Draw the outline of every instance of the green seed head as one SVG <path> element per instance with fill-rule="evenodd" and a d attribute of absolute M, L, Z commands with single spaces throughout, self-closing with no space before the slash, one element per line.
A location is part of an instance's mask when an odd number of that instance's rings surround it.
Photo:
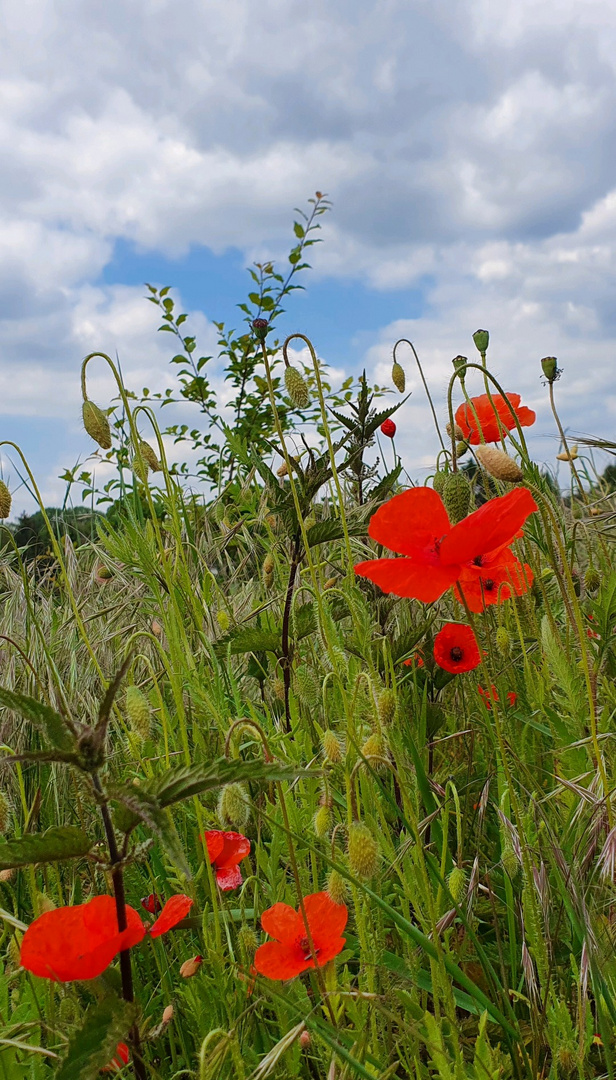
<path fill-rule="evenodd" d="M 11 805 L 5 793 L 0 789 L 0 835 L 3 835 L 7 830 L 9 824 L 11 809 Z"/>
<path fill-rule="evenodd" d="M 297 670 L 295 674 L 295 687 L 296 693 L 302 703 L 310 707 L 314 707 L 319 703 L 321 696 L 321 684 L 313 669 L 306 665 L 301 665 Z"/>
<path fill-rule="evenodd" d="M 542 370 L 545 377 L 550 383 L 554 382 L 557 378 L 559 373 L 557 362 L 557 358 L 553 357 L 544 357 L 541 361 Z"/>
<path fill-rule="evenodd" d="M 444 486 L 450 474 L 444 471 L 439 470 L 434 474 L 433 483 L 433 488 L 438 494 L 442 495 L 443 493 Z"/>
<path fill-rule="evenodd" d="M 447 882 L 449 890 L 454 901 L 458 904 L 463 900 L 466 890 L 466 875 L 464 871 L 461 867 L 455 866 L 449 875 Z"/>
<path fill-rule="evenodd" d="M 489 343 L 489 331 L 479 329 L 473 335 L 473 340 L 478 351 L 483 354 L 487 351 Z"/>
<path fill-rule="evenodd" d="M 585 572 L 584 581 L 585 587 L 589 592 L 593 593 L 597 591 L 601 583 L 601 576 L 598 570 L 593 566 L 589 566 Z"/>
<path fill-rule="evenodd" d="M 248 926 L 247 924 L 243 924 L 238 931 L 238 938 L 240 943 L 249 955 L 254 953 L 258 946 L 258 939 L 256 934 L 252 927 Z"/>
<path fill-rule="evenodd" d="M 405 390 L 405 372 L 401 365 L 395 360 L 392 367 L 392 380 L 395 386 L 398 390 L 400 394 L 404 394 Z"/>
<path fill-rule="evenodd" d="M 342 759 L 343 751 L 341 743 L 336 734 L 332 730 L 328 730 L 323 734 L 322 741 L 323 752 L 326 759 L 332 764 L 338 764 Z"/>
<path fill-rule="evenodd" d="M 219 797 L 217 810 L 219 819 L 223 829 L 234 829 L 241 830 L 247 826 L 250 816 L 250 803 L 245 789 L 238 781 L 224 786 Z"/>
<path fill-rule="evenodd" d="M 326 805 L 321 805 L 315 814 L 313 821 L 314 829 L 316 836 L 320 839 L 325 839 L 329 834 L 331 830 L 332 818 L 330 807 Z"/>
<path fill-rule="evenodd" d="M 363 881 L 367 881 L 373 877 L 377 870 L 379 862 L 379 844 L 366 825 L 362 822 L 353 822 L 349 828 L 347 852 L 350 870 L 358 878 Z"/>
<path fill-rule="evenodd" d="M 342 904 L 346 901 L 348 890 L 347 882 L 337 871 L 332 870 L 329 875 L 327 880 L 326 891 L 331 900 L 337 904 Z"/>
<path fill-rule="evenodd" d="M 292 402 L 297 408 L 304 409 L 309 405 L 310 399 L 308 386 L 304 377 L 296 367 L 288 366 L 285 370 L 285 385 L 289 396 Z"/>
<path fill-rule="evenodd" d="M 85 400 L 83 404 L 82 412 L 84 427 L 86 431 L 102 449 L 106 450 L 110 449 L 112 444 L 110 427 L 108 418 L 105 414 L 99 407 L 89 400 Z"/>
<path fill-rule="evenodd" d="M 391 688 L 385 688 L 380 693 L 378 697 L 378 715 L 379 721 L 382 726 L 386 727 L 393 723 L 396 717 L 397 701 L 395 690 Z"/>
<path fill-rule="evenodd" d="M 148 738 L 150 734 L 151 722 L 151 709 L 149 701 L 140 689 L 134 685 L 127 687 L 125 701 L 126 713 L 129 726 L 134 733 L 144 740 Z"/>
<path fill-rule="evenodd" d="M 10 515 L 12 503 L 12 497 L 6 484 L 4 481 L 0 480 L 0 519 L 7 519 Z"/>
<path fill-rule="evenodd" d="M 470 485 L 461 472 L 449 474 L 443 487 L 442 496 L 445 507 L 452 523 L 458 523 L 466 517 L 469 511 L 472 496 Z"/>

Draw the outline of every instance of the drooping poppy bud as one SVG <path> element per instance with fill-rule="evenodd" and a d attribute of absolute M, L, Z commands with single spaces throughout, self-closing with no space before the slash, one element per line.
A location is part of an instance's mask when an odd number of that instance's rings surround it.
<path fill-rule="evenodd" d="M 459 472 L 449 474 L 443 487 L 442 495 L 444 504 L 451 522 L 455 524 L 460 522 L 468 515 L 472 494 L 470 486 L 465 476 Z"/>
<path fill-rule="evenodd" d="M 7 519 L 10 515 L 12 503 L 12 497 L 6 483 L 2 480 L 0 480 L 0 519 Z"/>
<path fill-rule="evenodd" d="M 507 454 L 502 450 L 494 446 L 483 444 L 477 447 L 475 454 L 481 466 L 493 477 L 502 481 L 515 483 L 523 480 L 523 472 L 517 463 Z"/>
<path fill-rule="evenodd" d="M 152 472 L 162 471 L 162 467 L 152 447 L 144 440 L 139 440 L 139 451 L 147 465 Z"/>
<path fill-rule="evenodd" d="M 86 399 L 83 403 L 82 412 L 84 427 L 86 431 L 102 449 L 107 450 L 111 448 L 112 443 L 110 426 L 108 418 L 102 410 L 90 400 Z"/>
<path fill-rule="evenodd" d="M 333 902 L 340 905 L 346 901 L 348 890 L 348 886 L 346 881 L 338 871 L 332 870 L 328 876 L 326 890 L 328 895 Z"/>
<path fill-rule="evenodd" d="M 312 667 L 303 664 L 295 671 L 295 687 L 296 693 L 300 700 L 306 705 L 310 707 L 317 705 L 321 697 L 321 684 Z"/>
<path fill-rule="evenodd" d="M 505 657 L 509 655 L 511 647 L 510 637 L 507 629 L 503 626 L 499 626 L 496 631 L 495 640 L 497 650 L 501 656 Z"/>
<path fill-rule="evenodd" d="M 585 587 L 588 591 L 593 593 L 597 591 L 601 582 L 601 576 L 598 570 L 593 566 L 589 566 L 585 572 L 584 581 Z"/>
<path fill-rule="evenodd" d="M 190 978 L 196 975 L 200 969 L 202 962 L 202 957 L 199 955 L 185 961 L 180 968 L 180 976 L 184 978 Z"/>
<path fill-rule="evenodd" d="M 270 588 L 272 586 L 274 579 L 274 571 L 275 563 L 273 555 L 271 553 L 267 553 L 262 565 L 262 574 L 263 582 L 266 588 Z"/>
<path fill-rule="evenodd" d="M 395 360 L 392 367 L 392 381 L 400 393 L 400 394 L 404 394 L 405 390 L 405 372 L 401 365 Z"/>
<path fill-rule="evenodd" d="M 308 387 L 307 383 L 304 377 L 296 367 L 290 365 L 285 368 L 285 385 L 290 398 L 292 402 L 297 408 L 304 409 L 309 405 L 310 399 Z"/>
<path fill-rule="evenodd" d="M 373 877 L 376 872 L 379 861 L 379 844 L 368 828 L 363 822 L 355 821 L 349 826 L 347 853 L 351 872 L 362 881 L 366 881 Z"/>
<path fill-rule="evenodd" d="M 318 839 L 324 839 L 329 835 L 331 828 L 331 808 L 327 805 L 321 805 L 316 812 L 314 816 L 313 823 L 315 833 Z"/>
<path fill-rule="evenodd" d="M 125 700 L 126 714 L 130 728 L 143 740 L 147 739 L 150 733 L 151 719 L 151 708 L 148 699 L 136 685 L 130 685 L 126 691 Z"/>
<path fill-rule="evenodd" d="M 386 418 L 380 426 L 380 429 L 383 435 L 389 438 L 393 438 L 396 433 L 396 425 L 391 418 Z"/>
<path fill-rule="evenodd" d="M 342 746 L 338 737 L 333 731 L 327 730 L 323 735 L 322 740 L 323 752 L 326 759 L 332 764 L 338 764 L 342 759 Z"/>
<path fill-rule="evenodd" d="M 449 475 L 449 473 L 443 470 L 439 470 L 434 474 L 433 481 L 433 488 L 438 494 L 442 496 L 445 483 Z"/>
<path fill-rule="evenodd" d="M 378 716 L 380 724 L 385 727 L 389 726 L 395 719 L 397 708 L 397 700 L 395 690 L 391 688 L 384 688 L 380 693 L 378 697 Z"/>
<path fill-rule="evenodd" d="M 240 829 L 246 826 L 250 818 L 250 804 L 246 790 L 241 783 L 235 782 L 225 785 L 222 789 L 219 797 L 217 810 L 219 819 L 223 829 L 235 828 Z"/>

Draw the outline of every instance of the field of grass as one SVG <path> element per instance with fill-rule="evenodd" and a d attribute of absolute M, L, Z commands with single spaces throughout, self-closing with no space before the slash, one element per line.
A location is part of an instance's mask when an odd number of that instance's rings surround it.
<path fill-rule="evenodd" d="M 529 459 L 523 434 L 531 415 L 490 378 L 486 337 L 476 334 L 477 363 L 455 359 L 450 414 L 437 417 L 443 447 L 427 488 L 413 487 L 399 460 L 391 472 L 371 464 L 370 448 L 377 434 L 391 461 L 392 406 L 383 409 L 364 380 L 333 402 L 318 365 L 278 378 L 263 321 L 249 330 L 263 421 L 254 440 L 234 427 L 221 427 L 219 482 L 197 496 L 181 470 L 169 470 L 153 414 L 126 396 L 112 439 L 119 463 L 111 513 L 96 518 L 89 538 L 53 519 L 45 526 L 47 553 L 33 557 L 5 528 L 0 563 L 0 825 L 0 926 L 0 1080 L 91 1080 L 101 1073 L 172 1080 L 364 1077 L 463 1080 L 615 1076 L 616 990 L 615 652 L 616 576 L 613 563 L 616 498 L 583 454 L 562 443 L 572 486 L 566 495 Z M 107 413 L 86 409 L 86 428 L 108 450 Z M 146 932 L 172 896 L 164 934 Z M 404 395 L 399 349 L 392 381 Z M 546 358 L 546 395 L 559 374 Z"/>

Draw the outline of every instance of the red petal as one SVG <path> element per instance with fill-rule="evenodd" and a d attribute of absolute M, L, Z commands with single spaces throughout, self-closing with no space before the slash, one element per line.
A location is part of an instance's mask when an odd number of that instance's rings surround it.
<path fill-rule="evenodd" d="M 409 558 L 393 558 L 369 560 L 356 565 L 354 569 L 356 574 L 367 578 L 376 584 L 385 592 L 416 599 L 426 603 L 436 601 L 457 579 L 460 567 L 451 565 L 447 566 L 433 565 L 417 562 Z"/>
<path fill-rule="evenodd" d="M 464 569 L 455 588 L 456 599 L 462 604 L 464 598 L 470 610 L 475 613 L 483 612 L 487 606 L 503 603 L 512 597 L 512 589 L 518 595 L 523 595 L 533 583 L 533 572 L 528 564 L 522 565 L 509 549 L 505 549 L 499 553 L 499 563 L 482 568 L 480 573 L 473 573 L 469 567 Z M 494 586 L 491 590 L 486 587 L 487 580 Z"/>
<path fill-rule="evenodd" d="M 158 937 L 167 932 L 181 921 L 187 914 L 193 904 L 193 900 L 186 895 L 180 894 L 172 897 L 166 902 L 159 916 L 154 923 L 150 930 L 150 936 L 154 938 Z"/>
<path fill-rule="evenodd" d="M 211 830 L 204 833 L 202 839 L 204 839 L 207 847 L 208 855 L 210 862 L 214 866 L 218 857 L 222 851 L 224 846 L 224 832 L 220 830 Z"/>
<path fill-rule="evenodd" d="M 446 671 L 455 674 L 467 672 L 476 668 L 481 663 L 481 657 L 475 634 L 470 626 L 452 623 L 446 623 L 434 639 L 434 657 L 437 664 Z M 460 658 L 456 661 L 450 653 L 456 648 L 461 652 Z"/>
<path fill-rule="evenodd" d="M 241 834 L 234 832 L 222 832 L 223 846 L 221 852 L 216 858 L 216 869 L 222 869 L 236 865 L 250 853 L 251 844 L 249 839 Z"/>
<path fill-rule="evenodd" d="M 259 973 L 271 979 L 280 980 L 285 980 L 293 978 L 313 965 L 312 960 L 307 962 L 301 949 L 292 947 L 277 941 L 270 941 L 260 946 L 255 953 L 254 966 Z"/>
<path fill-rule="evenodd" d="M 535 500 L 526 488 L 521 487 L 513 490 L 507 494 L 489 501 L 454 527 L 444 539 L 440 547 L 440 556 L 443 563 L 449 565 L 471 562 L 478 556 L 488 553 L 511 542 L 529 515 L 538 508 Z"/>
<path fill-rule="evenodd" d="M 348 917 L 347 905 L 335 903 L 326 892 L 315 893 L 304 898 L 304 905 L 315 947 L 321 950 L 326 942 L 339 937 L 346 925 Z M 319 962 L 321 958 L 319 953 Z"/>
<path fill-rule="evenodd" d="M 278 902 L 262 913 L 261 920 L 261 925 L 264 931 L 284 944 L 289 945 L 294 943 L 296 939 L 305 936 L 305 927 L 300 914 L 287 904 Z"/>
<path fill-rule="evenodd" d="M 216 870 L 216 881 L 221 890 L 226 891 L 239 887 L 242 882 L 242 875 L 239 866 L 237 864 L 222 868 Z"/>
<path fill-rule="evenodd" d="M 21 964 L 35 975 L 63 982 L 92 979 L 101 974 L 120 951 L 136 944 L 144 937 L 145 929 L 137 912 L 127 906 L 127 930 L 119 933 L 115 900 L 109 896 L 99 896 L 82 905 L 60 908 L 42 915 L 29 926 L 23 938 L 21 953 Z"/>
<path fill-rule="evenodd" d="M 435 540 L 439 539 L 450 530 L 450 522 L 441 498 L 432 488 L 425 487 L 409 488 L 399 495 L 395 496 L 377 510 L 370 520 L 369 535 L 388 549 L 403 555 L 412 555 L 419 558 L 424 550 L 428 553 L 433 549 Z M 433 552 L 432 559 L 437 558 Z"/>

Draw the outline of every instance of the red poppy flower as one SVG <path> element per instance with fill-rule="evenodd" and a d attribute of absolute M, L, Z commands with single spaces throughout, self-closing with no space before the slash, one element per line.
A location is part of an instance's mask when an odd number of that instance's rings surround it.
<path fill-rule="evenodd" d="M 394 438 L 396 431 L 396 423 L 390 418 L 388 418 L 381 424 L 380 429 L 383 435 L 390 438 Z"/>
<path fill-rule="evenodd" d="M 149 895 L 141 899 L 141 904 L 145 910 L 152 914 L 156 915 L 161 909 L 161 902 L 159 898 L 156 894 L 149 894 Z"/>
<path fill-rule="evenodd" d="M 419 653 L 415 653 L 409 658 L 403 661 L 403 666 L 410 666 L 414 664 L 419 668 L 424 667 L 424 660 Z"/>
<path fill-rule="evenodd" d="M 470 399 L 471 404 L 466 402 L 459 406 L 455 415 L 455 421 L 462 431 L 465 439 L 475 446 L 482 441 L 480 431 L 483 435 L 483 441 L 488 442 L 500 441 L 501 436 L 500 422 L 505 433 L 517 426 L 504 397 L 499 394 L 492 394 L 492 405 L 487 393 Z M 521 426 L 531 426 L 536 420 L 535 412 L 524 406 L 520 407 L 521 396 L 510 392 L 507 397 Z"/>
<path fill-rule="evenodd" d="M 472 577 L 487 559 L 491 569 L 493 562 L 505 562 L 516 557 L 506 550 L 529 515 L 538 508 L 528 489 L 520 487 L 486 503 L 462 521 L 452 527 L 440 495 L 429 487 L 416 487 L 395 496 L 377 510 L 370 520 L 369 535 L 379 543 L 405 557 L 368 560 L 355 566 L 355 573 L 374 581 L 383 591 L 414 598 L 426 603 L 435 601 L 469 569 Z"/>
<path fill-rule="evenodd" d="M 498 702 L 500 699 L 496 688 L 494 684 L 491 684 L 489 691 L 478 685 L 478 692 L 488 710 L 491 710 L 492 702 Z"/>
<path fill-rule="evenodd" d="M 100 975 L 111 963 L 117 954 L 138 944 L 146 934 L 146 929 L 138 913 L 130 906 L 126 906 L 127 929 L 119 932 L 115 899 L 107 895 L 95 897 L 84 904 L 59 908 L 46 912 L 32 922 L 23 936 L 20 959 L 20 964 L 35 975 L 59 982 L 93 979 Z M 151 929 L 151 936 L 156 937 L 170 929 L 184 917 L 192 902 L 189 897 L 175 896 L 169 900 Z"/>
<path fill-rule="evenodd" d="M 528 563 L 522 564 L 508 547 L 479 557 L 463 568 L 453 593 L 457 600 L 462 603 L 464 598 L 470 610 L 475 613 L 483 612 L 486 607 L 493 604 L 502 603 L 511 598 L 512 592 L 519 596 L 528 591 L 533 581 L 533 573 Z"/>
<path fill-rule="evenodd" d="M 257 949 L 254 961 L 257 972 L 269 978 L 279 980 L 290 979 L 315 966 L 311 953 L 305 925 L 301 914 L 285 903 L 278 903 L 264 912 L 261 919 L 262 928 L 275 940 L 267 942 Z M 317 966 L 323 966 L 342 951 L 346 940 L 341 935 L 347 923 L 348 913 L 346 905 L 333 902 L 325 891 L 304 897 L 306 916 L 316 955 Z"/>
<path fill-rule="evenodd" d="M 445 670 L 455 674 L 470 671 L 477 667 L 481 661 L 481 655 L 474 632 L 470 626 L 447 622 L 439 632 L 434 641 L 434 657 L 438 665 Z"/>
<path fill-rule="evenodd" d="M 119 1071 L 124 1065 L 128 1063 L 130 1056 L 128 1046 L 124 1043 L 119 1043 L 117 1046 L 116 1052 L 112 1061 L 109 1065 L 103 1067 L 100 1071 L 103 1073 Z"/>
<path fill-rule="evenodd" d="M 145 935 L 145 928 L 138 913 L 132 907 L 126 906 L 127 928 L 119 932 L 115 899 L 104 894 L 78 906 L 58 908 L 45 913 L 31 923 L 23 937 L 20 960 L 22 966 L 36 975 L 60 982 L 92 979 L 102 974 L 118 953 L 139 943 Z"/>
<path fill-rule="evenodd" d="M 160 914 L 150 929 L 150 937 L 154 938 L 158 937 L 167 932 L 179 923 L 187 914 L 193 904 L 193 900 L 187 896 L 182 894 L 172 896 L 165 904 Z"/>
<path fill-rule="evenodd" d="M 517 701 L 518 695 L 515 691 L 509 691 L 507 694 L 507 698 L 509 706 L 514 707 Z"/>
<path fill-rule="evenodd" d="M 238 864 L 250 853 L 251 841 L 241 834 L 234 832 L 227 832 L 219 830 L 210 830 L 204 834 L 209 858 L 216 875 L 216 880 L 221 890 L 227 891 L 238 887 L 242 881 L 242 875 Z"/>

